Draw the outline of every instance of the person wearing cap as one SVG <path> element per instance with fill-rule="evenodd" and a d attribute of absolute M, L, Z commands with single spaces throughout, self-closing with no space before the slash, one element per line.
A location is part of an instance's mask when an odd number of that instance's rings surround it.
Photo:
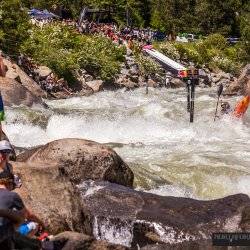
<path fill-rule="evenodd" d="M 10 154 L 14 151 L 13 150 L 11 144 L 6 140 L 1 140 L 0 143 L 0 175 L 5 172 L 9 172 L 13 174 L 13 170 L 12 165 L 8 162 Z M 16 186 L 14 187 L 21 187 L 21 182 L 20 178 L 16 175 L 14 175 L 15 181 Z"/>

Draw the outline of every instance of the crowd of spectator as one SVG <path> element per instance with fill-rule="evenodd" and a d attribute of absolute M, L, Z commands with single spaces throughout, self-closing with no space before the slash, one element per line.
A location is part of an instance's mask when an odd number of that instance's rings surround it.
<path fill-rule="evenodd" d="M 151 29 L 143 29 L 128 27 L 120 28 L 114 23 L 100 23 L 84 21 L 78 27 L 78 29 L 80 33 L 89 34 L 101 34 L 111 39 L 116 43 L 120 45 L 122 44 L 126 44 L 130 41 L 136 41 L 140 43 L 147 43 L 152 42 L 155 36 L 156 32 Z"/>

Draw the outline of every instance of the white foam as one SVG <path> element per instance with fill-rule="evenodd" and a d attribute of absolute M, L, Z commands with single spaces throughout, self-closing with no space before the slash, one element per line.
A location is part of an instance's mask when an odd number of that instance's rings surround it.
<path fill-rule="evenodd" d="M 184 89 L 173 90 L 161 89 L 151 89 L 147 96 L 144 89 L 139 89 L 130 92 L 122 90 L 116 92 L 108 91 L 101 92 L 89 97 L 76 97 L 64 100 L 47 101 L 51 110 L 40 110 L 17 108 L 7 109 L 7 121 L 3 126 L 14 145 L 24 147 L 39 145 L 56 139 L 72 137 L 88 139 L 103 143 L 117 143 L 125 145 L 115 149 L 129 164 L 134 165 L 138 163 L 144 166 L 140 171 L 140 175 L 143 171 L 151 176 L 156 175 L 160 177 L 150 180 L 152 187 L 159 186 L 157 182 L 159 179 L 173 182 L 175 187 L 183 186 L 190 187 L 198 197 L 209 198 L 232 193 L 236 190 L 248 193 L 248 189 L 245 185 L 245 175 L 250 173 L 250 121 L 248 112 L 243 122 L 226 117 L 213 123 L 214 111 L 217 99 L 207 94 L 216 93 L 216 89 L 197 90 L 195 105 L 195 124 L 189 124 L 186 109 L 186 94 Z M 210 170 L 222 168 L 218 182 Z M 239 173 L 237 181 L 232 181 L 230 172 Z M 200 185 L 200 180 L 208 180 L 205 185 Z M 181 191 L 176 188 L 175 193 L 182 195 Z M 238 98 L 229 99 L 234 104 Z M 223 181 L 224 177 L 229 178 L 227 183 Z M 139 172 L 134 168 L 135 175 Z M 205 171 L 199 171 L 202 166 Z"/>

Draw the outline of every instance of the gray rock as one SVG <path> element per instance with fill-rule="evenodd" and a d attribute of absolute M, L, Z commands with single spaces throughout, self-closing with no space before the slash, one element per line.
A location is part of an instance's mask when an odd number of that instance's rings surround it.
<path fill-rule="evenodd" d="M 185 87 L 186 86 L 185 82 L 178 78 L 172 78 L 169 83 L 169 86 L 172 88 L 176 88 Z"/>
<path fill-rule="evenodd" d="M 6 59 L 4 59 L 4 63 L 7 67 L 8 70 L 6 74 L 6 78 L 10 78 L 22 83 L 22 85 L 26 88 L 35 96 L 39 98 L 45 98 L 47 97 L 47 93 L 43 90 L 41 88 L 36 82 L 21 69 L 18 65 L 11 61 Z"/>
<path fill-rule="evenodd" d="M 123 241 L 123 245 L 135 247 L 137 246 L 142 247 L 152 244 L 165 244 L 172 245 L 179 244 L 191 241 L 205 241 L 211 239 L 212 232 L 238 232 L 249 229 L 250 223 L 250 210 L 248 209 L 250 205 L 250 200 L 247 195 L 241 194 L 229 196 L 221 199 L 205 201 L 169 196 L 165 197 L 143 192 L 139 192 L 122 186 L 105 182 L 99 182 L 87 181 L 78 186 L 82 196 L 85 215 L 85 224 L 88 234 L 92 234 L 102 240 L 108 240 L 113 243 Z M 110 239 L 110 235 L 114 236 Z"/>
<path fill-rule="evenodd" d="M 103 81 L 101 80 L 93 80 L 95 81 L 90 81 L 86 82 L 86 85 L 90 87 L 94 92 L 94 93 L 98 92 L 103 89 Z"/>
<path fill-rule="evenodd" d="M 72 183 L 78 184 L 83 180 L 91 179 L 96 180 L 105 180 L 123 185 L 132 187 L 134 177 L 133 173 L 126 163 L 119 157 L 114 150 L 104 145 L 91 141 L 80 139 L 63 139 L 59 140 L 53 141 L 45 145 L 38 147 L 33 150 L 28 150 L 17 157 L 17 161 L 24 162 L 31 165 L 42 161 L 46 165 L 52 163 L 57 164 L 58 169 L 63 173 L 62 174 L 68 177 Z"/>
<path fill-rule="evenodd" d="M 22 105 L 26 106 L 31 107 L 34 105 L 40 105 L 45 107 L 46 106 L 41 97 L 35 96 L 33 93 L 20 83 L 16 81 L 13 79 L 0 77 L 0 86 L 1 92 L 4 102 L 5 106 L 17 106 Z"/>
<path fill-rule="evenodd" d="M 52 72 L 52 70 L 46 66 L 40 66 L 36 69 L 35 70 L 35 71 L 39 76 L 41 79 L 46 79 Z"/>

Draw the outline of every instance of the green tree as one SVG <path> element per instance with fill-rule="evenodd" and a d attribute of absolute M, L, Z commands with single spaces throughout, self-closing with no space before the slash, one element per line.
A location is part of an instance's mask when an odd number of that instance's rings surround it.
<path fill-rule="evenodd" d="M 28 31 L 29 27 L 28 17 L 26 11 L 22 9 L 20 4 L 20 0 L 0 0 L 0 46 L 3 51 L 7 53 L 11 56 L 16 56 L 19 52 L 20 47 L 23 42 L 27 39 L 29 35 Z"/>

